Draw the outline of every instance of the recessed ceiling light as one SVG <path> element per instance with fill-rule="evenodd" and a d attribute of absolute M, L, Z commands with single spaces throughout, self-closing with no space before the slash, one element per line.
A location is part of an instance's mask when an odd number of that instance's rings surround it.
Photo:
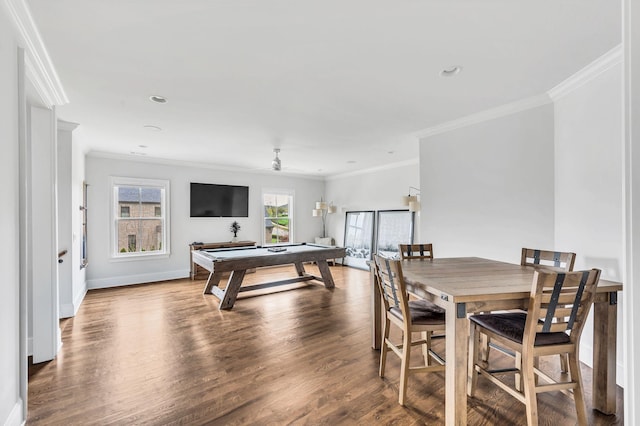
<path fill-rule="evenodd" d="M 165 97 L 157 95 L 153 95 L 148 98 L 153 102 L 163 104 L 167 102 L 167 100 Z"/>
<path fill-rule="evenodd" d="M 158 126 L 152 125 L 144 125 L 143 128 L 147 129 L 145 130 L 155 131 L 159 131 L 163 130 Z"/>
<path fill-rule="evenodd" d="M 148 147 L 149 146 L 141 144 L 137 146 L 140 148 L 143 148 L 144 149 Z"/>
<path fill-rule="evenodd" d="M 357 162 L 354 160 L 348 160 L 347 163 L 350 164 L 354 164 Z"/>
<path fill-rule="evenodd" d="M 147 154 L 143 152 L 131 151 L 130 151 L 130 154 L 135 155 L 144 156 Z"/>
<path fill-rule="evenodd" d="M 394 151 L 389 151 L 386 153 L 390 154 L 394 154 Z"/>
<path fill-rule="evenodd" d="M 443 77 L 449 77 L 453 76 L 457 74 L 462 70 L 462 66 L 454 65 L 456 66 L 451 66 L 442 70 L 439 74 Z"/>

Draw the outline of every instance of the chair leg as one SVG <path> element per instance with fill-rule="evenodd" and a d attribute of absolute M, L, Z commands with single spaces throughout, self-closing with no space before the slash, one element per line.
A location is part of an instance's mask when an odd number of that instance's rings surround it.
<path fill-rule="evenodd" d="M 426 343 L 421 345 L 424 360 L 424 364 L 425 366 L 429 366 L 432 364 L 431 360 L 431 356 L 429 355 L 429 351 L 431 348 L 431 340 L 432 332 L 430 331 L 423 331 L 422 333 L 421 331 L 421 336 L 424 341 L 426 341 Z"/>
<path fill-rule="evenodd" d="M 399 389 L 399 404 L 403 406 L 405 405 L 405 400 L 408 382 L 409 371 L 410 365 L 411 343 L 411 333 L 406 331 L 403 335 L 403 342 L 401 368 L 401 373 Z"/>
<path fill-rule="evenodd" d="M 470 329 L 469 341 L 468 348 L 469 352 L 468 357 L 468 369 L 467 392 L 468 396 L 474 396 L 477 385 L 478 374 L 475 369 L 475 365 L 479 363 L 481 348 L 484 344 L 482 337 L 484 334 L 479 332 L 474 324 L 472 322 Z"/>
<path fill-rule="evenodd" d="M 573 390 L 574 399 L 576 407 L 577 420 L 579 425 L 587 425 L 587 419 L 586 408 L 583 391 L 583 384 L 579 364 L 576 353 L 570 353 L 568 356 L 568 363 L 571 380 L 576 383 L 576 387 Z"/>
<path fill-rule="evenodd" d="M 562 373 L 566 373 L 569 372 L 568 359 L 568 358 L 567 354 L 561 354 L 559 355 L 560 361 L 561 371 Z"/>
<path fill-rule="evenodd" d="M 486 367 L 488 362 L 490 350 L 490 341 L 489 337 L 485 334 L 481 334 L 480 339 L 482 352 L 481 350 L 481 359 L 484 363 L 483 367 L 487 368 Z"/>
<path fill-rule="evenodd" d="M 568 373 L 569 371 L 568 358 L 568 354 L 559 354 L 561 372 L 564 373 Z M 557 321 L 560 322 L 564 321 L 565 319 L 561 317 L 556 317 Z"/>
<path fill-rule="evenodd" d="M 520 392 L 523 392 L 524 388 L 524 381 L 522 373 L 521 375 L 522 367 L 522 357 L 521 353 L 517 352 L 515 354 L 515 367 L 518 371 L 515 374 L 514 381 L 515 389 Z"/>
<path fill-rule="evenodd" d="M 530 357 L 523 357 L 522 360 L 521 371 L 523 376 L 525 404 L 526 404 L 527 422 L 528 426 L 538 425 L 538 413 L 537 406 L 536 385 L 534 369 L 534 360 Z"/>
<path fill-rule="evenodd" d="M 515 352 L 515 368 L 520 371 L 515 373 L 515 387 L 519 392 L 523 392 L 524 386 L 524 381 L 523 377 L 521 373 L 522 369 L 522 356 L 519 352 Z M 533 366 L 535 369 L 539 369 L 539 357 L 535 357 L 533 360 Z M 536 386 L 539 384 L 539 379 L 538 375 L 534 375 L 534 382 Z"/>
<path fill-rule="evenodd" d="M 385 369 L 386 365 L 386 361 L 388 350 L 388 345 L 387 343 L 389 336 L 390 321 L 386 317 L 384 323 L 382 340 L 380 357 L 379 374 L 380 377 L 384 377 Z"/>

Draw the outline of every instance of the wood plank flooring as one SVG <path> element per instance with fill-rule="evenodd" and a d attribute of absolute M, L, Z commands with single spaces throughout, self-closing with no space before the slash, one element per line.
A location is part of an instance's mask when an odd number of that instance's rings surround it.
<path fill-rule="evenodd" d="M 353 424 L 435 425 L 444 423 L 444 374 L 414 375 L 409 380 L 407 408 L 398 405 L 399 359 L 390 353 L 385 379 L 377 376 L 379 353 L 370 348 L 370 291 L 367 272 L 345 267 L 331 267 L 337 288 L 328 291 L 321 283 L 257 297 L 242 296 L 231 311 L 219 311 L 216 297 L 202 295 L 203 281 L 181 280 L 92 291 L 88 293 L 76 317 L 62 322 L 63 349 L 54 361 L 31 366 L 29 384 L 29 414 L 27 424 L 34 425 L 178 425 L 273 425 L 296 424 L 322 425 Z M 469 423 L 473 425 L 526 425 L 525 407 L 481 378 L 477 397 L 469 400 Z M 541 424 L 567 425 L 576 424 L 572 398 L 554 393 L 539 396 Z M 280 278 L 293 273 L 293 267 L 262 269 L 246 277 L 247 284 Z M 618 391 L 618 416 L 604 416 L 588 408 L 590 424 L 600 425 L 623 424 L 622 390 Z M 591 370 L 584 367 L 588 405 L 591 401 Z"/>

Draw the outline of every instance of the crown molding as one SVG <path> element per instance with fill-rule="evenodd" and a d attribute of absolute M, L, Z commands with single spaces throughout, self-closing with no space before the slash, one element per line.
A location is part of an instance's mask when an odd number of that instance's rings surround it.
<path fill-rule="evenodd" d="M 555 101 L 592 80 L 615 65 L 622 63 L 622 46 L 618 45 L 591 63 L 545 93 L 524 99 L 450 121 L 411 134 L 419 139 L 429 137 L 438 134 L 512 114 L 547 104 Z"/>
<path fill-rule="evenodd" d="M 416 158 L 410 160 L 392 163 L 381 166 L 375 167 L 344 173 L 328 176 L 324 179 L 327 181 L 330 181 L 373 173 L 385 170 L 395 169 L 398 168 L 415 165 L 419 165 L 419 160 Z"/>
<path fill-rule="evenodd" d="M 63 105 L 68 103 L 69 101 L 52 62 L 25 0 L 3 0 L 25 46 L 26 54 L 25 62 L 27 78 L 31 80 L 40 97 L 50 107 L 56 105 Z"/>
<path fill-rule="evenodd" d="M 79 123 L 75 123 L 59 119 L 57 121 L 57 129 L 60 130 L 72 132 L 79 126 Z"/>
<path fill-rule="evenodd" d="M 622 44 L 615 47 L 566 79 L 554 87 L 550 89 L 547 93 L 554 102 L 559 99 L 594 79 L 604 72 L 614 66 L 622 63 L 623 57 Z"/>
<path fill-rule="evenodd" d="M 159 165 L 174 166 L 215 170 L 259 175 L 278 176 L 302 179 L 317 181 L 321 181 L 325 180 L 323 176 L 317 176 L 295 173 L 284 171 L 275 172 L 271 170 L 258 170 L 246 168 L 228 166 L 206 163 L 146 156 L 147 155 L 136 155 L 106 152 L 104 151 L 90 151 L 85 154 L 87 158 L 98 158 L 124 161 L 128 161 L 155 164 Z"/>
<path fill-rule="evenodd" d="M 534 108 L 551 103 L 551 98 L 546 93 L 523 99 L 494 108 L 446 122 L 433 127 L 416 132 L 412 134 L 416 138 L 420 139 L 447 132 L 475 124 L 513 114 L 526 110 Z"/>

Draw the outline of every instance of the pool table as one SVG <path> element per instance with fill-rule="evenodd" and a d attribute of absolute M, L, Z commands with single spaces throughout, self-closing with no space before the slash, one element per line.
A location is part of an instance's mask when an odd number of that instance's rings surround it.
<path fill-rule="evenodd" d="M 219 309 L 223 310 L 232 309 L 239 292 L 261 289 L 303 281 L 315 280 L 323 282 L 326 288 L 333 288 L 334 284 L 330 269 L 326 260 L 345 257 L 345 248 L 303 243 L 277 246 L 224 249 L 205 249 L 192 252 L 193 262 L 210 271 L 209 277 L 205 285 L 204 294 L 212 294 L 220 300 Z M 294 264 L 298 276 L 290 279 L 241 287 L 246 270 L 258 267 L 282 265 Z M 317 262 L 321 277 L 316 276 L 305 272 L 303 262 Z M 224 289 L 218 286 L 224 272 L 230 272 L 227 284 Z"/>

